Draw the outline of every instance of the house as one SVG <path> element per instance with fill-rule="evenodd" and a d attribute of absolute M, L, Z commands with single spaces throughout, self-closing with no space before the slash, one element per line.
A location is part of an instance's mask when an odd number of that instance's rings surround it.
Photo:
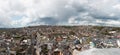
<path fill-rule="evenodd" d="M 57 38 L 56 36 L 56 41 L 59 42 L 63 40 L 63 38 L 59 36 Z"/>
<path fill-rule="evenodd" d="M 4 42 L 5 42 L 3 38 L 0 38 L 0 45 L 1 47 Z"/>

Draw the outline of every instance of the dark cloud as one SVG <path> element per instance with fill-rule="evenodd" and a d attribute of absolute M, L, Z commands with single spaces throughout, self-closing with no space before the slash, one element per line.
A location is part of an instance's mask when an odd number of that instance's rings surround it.
<path fill-rule="evenodd" d="M 46 18 L 42 18 L 41 17 L 40 22 L 45 22 L 45 24 L 52 25 L 56 25 L 58 22 L 59 21 L 55 19 L 50 17 L 44 17 Z"/>
<path fill-rule="evenodd" d="M 60 22 L 59 21 L 51 17 L 43 17 L 45 18 L 40 18 L 36 20 L 29 23 L 30 24 L 35 23 L 39 24 L 44 23 L 46 25 L 56 25 Z"/>

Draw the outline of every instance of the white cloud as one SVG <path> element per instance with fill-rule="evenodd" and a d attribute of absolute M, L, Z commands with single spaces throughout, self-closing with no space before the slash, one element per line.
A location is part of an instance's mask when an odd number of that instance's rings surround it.
<path fill-rule="evenodd" d="M 110 20 L 105 23 L 112 25 L 120 24 L 120 21 L 119 21 Z"/>
<path fill-rule="evenodd" d="M 120 10 L 120 4 L 117 4 L 112 7 L 118 10 Z"/>
<path fill-rule="evenodd" d="M 3 27 L 18 27 L 32 25 L 49 24 L 49 22 L 51 26 L 53 23 L 61 25 L 65 24 L 72 25 L 80 25 L 78 24 L 82 25 L 83 24 L 100 25 L 102 25 L 98 23 L 107 24 L 111 26 L 118 25 L 120 25 L 119 23 L 120 19 L 119 20 L 120 14 L 119 16 L 120 12 L 120 1 L 118 0 L 0 0 L 0 24 L 1 22 L 0 26 Z M 12 18 L 15 16 L 16 17 L 18 16 L 19 19 Z M 51 19 L 46 19 L 46 17 L 48 17 Z M 119 21 L 117 23 L 113 21 L 117 21 L 115 20 Z M 106 22 L 110 20 L 111 20 L 110 22 Z M 51 21 L 48 21 L 49 20 Z M 102 21 L 99 21 L 100 20 Z M 112 21 L 112 24 L 111 22 Z"/>

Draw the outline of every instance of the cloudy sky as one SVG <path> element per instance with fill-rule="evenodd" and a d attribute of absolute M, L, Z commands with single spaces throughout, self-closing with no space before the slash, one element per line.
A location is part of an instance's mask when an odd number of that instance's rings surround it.
<path fill-rule="evenodd" d="M 43 25 L 95 25 L 112 26 L 120 26 L 120 0 L 0 0 L 0 27 L 22 27 L 26 26 Z"/>

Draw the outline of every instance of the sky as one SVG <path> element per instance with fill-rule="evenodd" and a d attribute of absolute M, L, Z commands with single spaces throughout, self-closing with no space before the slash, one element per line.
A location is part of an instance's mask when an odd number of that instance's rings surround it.
<path fill-rule="evenodd" d="M 120 27 L 120 0 L 0 0 L 0 28 L 4 28 L 5 27 L 9 28 L 14 27 L 23 27 L 28 26 L 45 25 L 92 25 L 109 26 L 115 26 Z"/>

